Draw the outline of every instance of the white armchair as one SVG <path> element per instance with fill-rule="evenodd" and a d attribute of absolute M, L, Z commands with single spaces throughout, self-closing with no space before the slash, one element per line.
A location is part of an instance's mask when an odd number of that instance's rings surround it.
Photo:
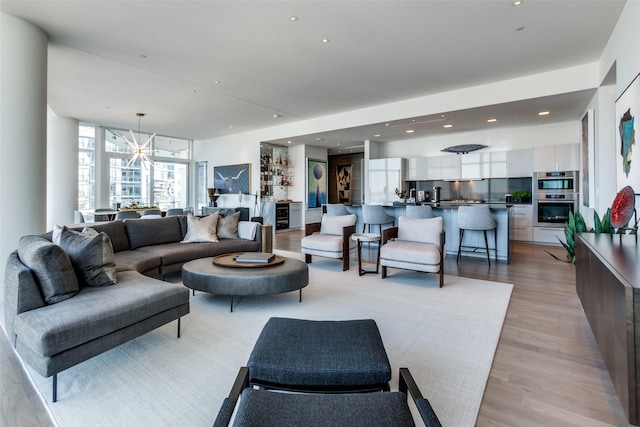
<path fill-rule="evenodd" d="M 382 268 L 382 279 L 387 277 L 387 267 L 390 267 L 425 272 L 439 273 L 439 286 L 443 287 L 444 277 L 445 234 L 442 217 L 416 219 L 400 216 L 398 226 L 383 230 L 380 255 L 380 264 Z"/>
<path fill-rule="evenodd" d="M 305 236 L 301 241 L 301 245 L 302 251 L 305 255 L 305 262 L 310 264 L 312 255 L 343 260 L 343 271 L 349 270 L 349 254 L 350 250 L 356 244 L 349 238 L 355 232 L 356 216 L 352 214 L 346 215 L 338 215 L 324 214 L 320 223 L 305 224 Z"/>

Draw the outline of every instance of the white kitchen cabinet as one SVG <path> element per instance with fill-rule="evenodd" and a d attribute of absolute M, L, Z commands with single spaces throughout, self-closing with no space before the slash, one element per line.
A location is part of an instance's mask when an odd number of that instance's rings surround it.
<path fill-rule="evenodd" d="M 424 178 L 426 180 L 438 180 L 442 179 L 442 156 L 435 156 L 431 157 L 424 158 L 426 159 L 425 165 Z"/>
<path fill-rule="evenodd" d="M 559 238 L 563 241 L 565 241 L 564 232 L 564 228 L 548 227 L 533 227 L 533 241 L 537 243 L 544 243 L 548 244 L 561 245 L 560 241 L 557 239 Z"/>
<path fill-rule="evenodd" d="M 521 149 L 519 150 L 511 150 L 507 152 L 507 166 L 506 164 L 507 172 L 507 177 L 531 177 L 533 172 L 532 163 L 532 149 Z"/>
<path fill-rule="evenodd" d="M 474 153 L 464 154 L 460 155 L 460 179 L 483 179 L 483 157 L 482 153 Z"/>
<path fill-rule="evenodd" d="M 406 180 L 410 181 L 414 181 L 418 180 L 417 174 L 417 170 L 418 158 L 409 158 L 408 160 L 407 158 Z"/>
<path fill-rule="evenodd" d="M 460 179 L 460 155 L 446 155 L 441 157 L 441 179 Z"/>
<path fill-rule="evenodd" d="M 580 161 L 579 152 L 579 144 L 563 144 L 561 145 L 554 145 L 538 147 L 533 148 L 533 172 L 557 171 L 578 170 Z"/>
<path fill-rule="evenodd" d="M 302 229 L 302 202 L 293 202 L 289 204 L 289 229 Z"/>
<path fill-rule="evenodd" d="M 510 223 L 511 229 L 511 240 L 515 241 L 532 242 L 533 240 L 533 205 L 513 205 L 511 209 L 511 219 Z"/>
<path fill-rule="evenodd" d="M 482 154 L 483 164 L 483 178 L 503 178 L 507 177 L 507 151 L 497 151 L 495 152 L 488 152 Z"/>

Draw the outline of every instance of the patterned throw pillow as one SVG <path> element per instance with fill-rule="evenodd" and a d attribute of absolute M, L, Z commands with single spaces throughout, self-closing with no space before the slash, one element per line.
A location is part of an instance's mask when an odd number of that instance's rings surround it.
<path fill-rule="evenodd" d="M 22 237 L 19 242 L 18 253 L 21 262 L 31 269 L 38 280 L 45 302 L 52 304 L 63 301 L 74 296 L 80 289 L 77 277 L 69 257 L 66 253 L 60 246 L 53 244 L 43 237 L 31 235 Z"/>
<path fill-rule="evenodd" d="M 115 259 L 112 244 L 107 234 L 103 232 L 91 236 L 71 230 L 66 227 L 63 227 L 60 238 L 60 245 L 68 254 L 75 271 L 81 284 L 89 286 L 103 286 L 114 285 L 116 282 L 116 274 Z M 87 234 L 92 234 L 87 230 Z"/>
<path fill-rule="evenodd" d="M 184 238 L 181 242 L 184 243 L 207 242 L 218 242 L 218 237 L 216 233 L 219 217 L 218 213 L 215 213 L 201 218 L 190 214 L 187 217 L 187 232 Z"/>
<path fill-rule="evenodd" d="M 240 217 L 240 212 L 235 212 L 237 213 L 222 218 L 218 221 L 217 234 L 219 238 L 234 239 L 238 239 L 238 225 Z"/>

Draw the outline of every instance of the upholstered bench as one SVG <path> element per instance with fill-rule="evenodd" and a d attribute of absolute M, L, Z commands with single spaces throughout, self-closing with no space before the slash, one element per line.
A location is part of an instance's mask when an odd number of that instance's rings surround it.
<path fill-rule="evenodd" d="M 249 380 L 252 385 L 275 389 L 302 391 L 344 392 L 388 391 L 391 378 L 391 367 L 377 326 L 374 320 L 321 321 L 284 318 L 271 318 L 264 327 L 253 349 L 248 362 Z"/>

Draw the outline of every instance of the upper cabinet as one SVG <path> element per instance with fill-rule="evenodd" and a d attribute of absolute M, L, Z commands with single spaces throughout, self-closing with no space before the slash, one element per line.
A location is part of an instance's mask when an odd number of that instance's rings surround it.
<path fill-rule="evenodd" d="M 494 152 L 490 152 L 482 153 L 483 164 L 483 178 L 503 178 L 507 177 L 507 151 L 496 151 Z"/>
<path fill-rule="evenodd" d="M 518 150 L 511 150 L 506 152 L 507 156 L 507 177 L 531 177 L 533 172 L 532 163 L 532 149 L 520 149 Z"/>
<path fill-rule="evenodd" d="M 460 172 L 459 177 L 462 179 L 479 179 L 483 178 L 484 173 L 483 172 L 483 154 L 475 152 L 474 153 L 464 154 L 456 157 L 460 158 L 459 162 L 460 164 Z"/>
<path fill-rule="evenodd" d="M 560 145 L 554 145 L 538 147 L 533 148 L 533 172 L 557 171 L 578 170 L 580 166 L 580 161 L 579 144 L 564 144 Z"/>

